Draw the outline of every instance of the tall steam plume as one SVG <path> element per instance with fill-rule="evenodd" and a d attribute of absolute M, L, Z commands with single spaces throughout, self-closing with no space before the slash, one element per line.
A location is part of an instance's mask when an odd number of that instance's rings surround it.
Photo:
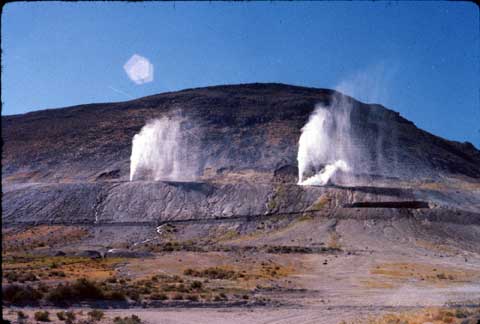
<path fill-rule="evenodd" d="M 339 170 L 345 172 L 350 170 L 351 153 L 350 132 L 350 115 L 351 107 L 346 101 L 341 98 L 336 98 L 332 104 L 328 107 L 322 105 L 318 105 L 310 116 L 307 124 L 303 127 L 299 142 L 299 148 L 297 157 L 299 174 L 298 177 L 298 184 L 303 185 L 326 185 L 329 181 Z"/>
<path fill-rule="evenodd" d="M 195 152 L 189 151 L 189 147 L 187 137 L 188 133 L 182 131 L 182 124 L 185 120 L 177 116 L 172 117 L 165 117 L 148 122 L 133 138 L 132 145 L 132 152 L 130 161 L 130 181 L 137 180 L 193 180 L 195 176 L 195 170 L 194 166 Z"/>

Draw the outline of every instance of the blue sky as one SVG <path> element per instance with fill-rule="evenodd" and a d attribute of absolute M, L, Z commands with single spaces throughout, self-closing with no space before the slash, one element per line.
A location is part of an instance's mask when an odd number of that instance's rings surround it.
<path fill-rule="evenodd" d="M 363 101 L 376 102 L 397 111 L 420 127 L 440 136 L 459 141 L 470 141 L 480 148 L 480 62 L 479 8 L 470 2 L 359 2 L 208 2 L 202 3 L 180 2 L 161 3 L 157 2 L 124 3 L 108 2 L 11 2 L 2 8 L 2 115 L 8 115 L 87 103 L 121 101 L 162 92 L 210 85 L 255 82 L 277 82 L 307 86 L 339 89 Z M 153 81 L 141 84 L 131 81 L 122 67 L 134 53 L 147 58 L 155 68 Z"/>

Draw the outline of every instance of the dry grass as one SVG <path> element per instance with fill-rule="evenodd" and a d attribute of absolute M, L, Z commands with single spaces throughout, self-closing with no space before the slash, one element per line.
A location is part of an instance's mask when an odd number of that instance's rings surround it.
<path fill-rule="evenodd" d="M 253 288 L 258 284 L 264 284 L 270 280 L 274 280 L 288 276 L 296 272 L 294 262 L 286 261 L 291 257 L 285 258 L 276 255 L 264 254 L 253 259 L 242 254 L 226 252 L 207 252 L 203 253 L 185 252 L 181 251 L 162 255 L 162 257 L 146 259 L 141 262 L 136 261 L 125 264 L 125 272 L 129 273 L 131 278 L 136 279 L 141 279 L 146 278 L 154 274 L 160 274 L 172 276 L 184 276 L 185 270 L 190 269 L 201 271 L 210 268 L 218 268 L 227 271 L 234 271 L 237 277 L 233 280 L 211 280 L 219 282 L 217 284 L 229 289 L 249 289 Z"/>
<path fill-rule="evenodd" d="M 395 284 L 394 286 L 393 284 L 382 280 L 366 279 L 364 280 L 360 280 L 361 284 L 366 288 L 375 289 L 390 289 L 395 288 Z"/>
<path fill-rule="evenodd" d="M 453 323 L 451 324 L 470 323 L 476 323 L 472 317 L 476 315 L 480 315 L 480 308 L 427 308 L 420 311 L 416 311 L 393 314 L 388 314 L 378 317 L 370 318 L 360 323 L 369 324 L 426 324 L 424 323 L 438 324 Z M 469 317 L 473 321 L 468 322 Z"/>
<path fill-rule="evenodd" d="M 88 235 L 88 231 L 84 228 L 73 226 L 47 225 L 41 225 L 18 231 L 3 231 L 2 246 L 3 253 L 17 252 L 21 250 L 27 251 L 32 249 L 44 247 L 64 246 L 65 244 L 77 242 L 84 238 Z"/>
<path fill-rule="evenodd" d="M 11 272 L 16 273 L 29 272 L 35 275 L 42 281 L 57 280 L 59 276 L 54 274 L 63 273 L 66 280 L 74 280 L 80 278 L 85 278 L 93 280 L 100 280 L 105 279 L 116 274 L 116 266 L 120 263 L 125 262 L 125 259 L 119 258 L 97 259 L 92 259 L 85 257 L 69 257 L 65 256 L 53 257 L 31 256 L 18 256 L 14 257 L 8 257 L 3 259 L 2 268 L 4 274 Z"/>
<path fill-rule="evenodd" d="M 436 244 L 428 241 L 422 240 L 417 239 L 416 241 L 415 239 L 415 245 L 422 248 L 433 251 L 444 253 L 454 253 L 457 251 L 456 250 L 449 246 L 442 244 Z"/>
<path fill-rule="evenodd" d="M 416 263 L 386 263 L 384 264 L 380 264 L 371 269 L 370 273 L 374 275 L 379 275 L 391 279 L 403 281 L 410 280 L 416 280 L 428 284 L 434 284 L 439 286 L 443 286 L 447 284 L 469 282 L 480 278 L 480 273 L 470 270 L 455 268 L 446 268 L 448 267 Z"/>

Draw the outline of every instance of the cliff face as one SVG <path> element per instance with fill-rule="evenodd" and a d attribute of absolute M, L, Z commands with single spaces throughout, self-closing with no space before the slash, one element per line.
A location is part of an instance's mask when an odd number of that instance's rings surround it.
<path fill-rule="evenodd" d="M 355 136 L 355 147 L 361 149 L 363 153 L 357 172 L 372 176 L 394 177 L 402 179 L 435 179 L 445 176 L 454 176 L 480 178 L 480 152 L 471 145 L 448 141 L 423 131 L 397 113 L 378 105 L 367 105 L 330 90 L 307 88 L 277 84 L 248 84 L 242 85 L 208 87 L 161 94 L 121 103 L 94 104 L 34 112 L 28 114 L 2 117 L 2 127 L 4 144 L 2 156 L 2 180 L 4 184 L 23 182 L 77 182 L 103 180 L 128 180 L 132 138 L 149 121 L 175 112 L 185 117 L 186 122 L 182 126 L 192 137 L 189 144 L 197 148 L 196 173 L 199 179 L 221 177 L 257 179 L 269 182 L 274 174 L 286 169 L 291 182 L 295 176 L 296 161 L 300 132 L 316 104 L 328 105 L 340 95 L 352 108 L 351 118 L 352 132 Z"/>

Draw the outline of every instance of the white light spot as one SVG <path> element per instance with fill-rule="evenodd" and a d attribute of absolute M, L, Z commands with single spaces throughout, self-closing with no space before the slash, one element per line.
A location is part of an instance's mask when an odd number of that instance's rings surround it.
<path fill-rule="evenodd" d="M 142 84 L 147 83 L 153 81 L 153 76 L 154 68 L 148 59 L 139 55 L 135 54 L 124 64 L 124 69 L 130 79 L 137 84 Z"/>

